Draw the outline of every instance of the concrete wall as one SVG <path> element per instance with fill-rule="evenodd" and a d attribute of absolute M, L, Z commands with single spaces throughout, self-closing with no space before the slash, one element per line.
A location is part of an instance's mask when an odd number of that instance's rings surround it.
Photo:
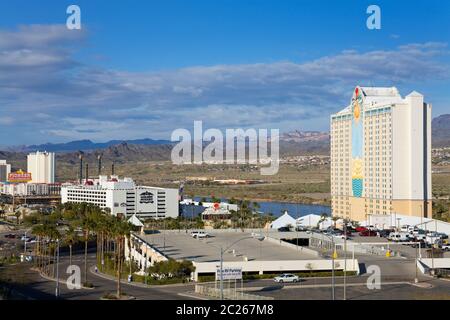
<path fill-rule="evenodd" d="M 327 271 L 332 269 L 332 260 L 328 259 L 322 259 L 320 260 L 290 260 L 268 261 L 227 261 L 223 263 L 224 267 L 242 268 L 242 272 L 258 272 L 259 274 L 279 272 L 293 272 L 316 271 Z M 219 262 L 193 262 L 196 269 L 194 273 L 194 281 L 198 281 L 198 275 L 206 273 L 215 273 L 219 266 Z M 355 271 L 359 275 L 359 264 L 357 259 L 347 259 L 346 263 L 347 267 L 346 270 L 350 272 Z M 337 259 L 335 262 L 335 270 L 343 270 L 345 263 L 344 259 Z"/>
<path fill-rule="evenodd" d="M 266 241 L 278 244 L 281 246 L 289 248 L 298 252 L 299 252 L 311 255 L 318 257 L 320 256 L 318 252 L 314 250 L 310 249 L 306 247 L 300 246 L 283 241 L 281 239 L 277 239 L 270 237 L 266 237 L 265 240 Z"/>

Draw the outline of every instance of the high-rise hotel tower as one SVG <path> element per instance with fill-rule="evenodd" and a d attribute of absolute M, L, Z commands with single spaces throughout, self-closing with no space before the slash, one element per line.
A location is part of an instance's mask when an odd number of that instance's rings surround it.
<path fill-rule="evenodd" d="M 331 190 L 333 215 L 357 221 L 367 220 L 372 215 L 386 215 L 397 214 L 428 217 L 432 216 L 431 173 L 431 105 L 424 102 L 424 96 L 414 91 L 403 99 L 396 88 L 356 87 L 353 92 L 350 105 L 339 112 L 331 116 Z"/>

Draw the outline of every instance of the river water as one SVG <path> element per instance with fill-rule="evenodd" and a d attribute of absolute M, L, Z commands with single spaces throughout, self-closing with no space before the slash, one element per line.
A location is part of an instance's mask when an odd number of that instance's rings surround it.
<path fill-rule="evenodd" d="M 282 202 L 262 201 L 261 202 L 257 201 L 259 205 L 257 211 L 264 215 L 271 213 L 276 217 L 280 216 L 286 209 L 290 215 L 295 218 L 303 216 L 310 214 L 315 214 L 320 215 L 325 214 L 329 216 L 331 215 L 331 207 L 322 205 L 300 204 Z M 190 205 L 181 205 L 181 212 L 182 216 L 189 217 L 193 217 L 197 216 L 202 213 L 205 207 Z M 202 197 L 194 197 L 194 201 L 200 201 Z M 210 200 L 206 197 L 207 201 Z"/>

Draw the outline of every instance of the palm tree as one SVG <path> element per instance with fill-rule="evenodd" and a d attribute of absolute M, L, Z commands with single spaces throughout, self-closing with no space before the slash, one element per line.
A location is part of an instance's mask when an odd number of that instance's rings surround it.
<path fill-rule="evenodd" d="M 125 238 L 130 238 L 131 226 L 129 223 L 116 218 L 114 225 L 113 234 L 115 238 L 116 242 L 117 267 L 117 292 L 116 294 L 119 299 L 121 296 L 121 285 L 122 267 L 122 263 L 123 257 L 122 253 L 124 250 L 124 242 Z"/>
<path fill-rule="evenodd" d="M 72 265 L 72 251 L 73 245 L 79 241 L 79 238 L 73 227 L 74 226 L 69 226 L 69 228 L 66 232 L 64 237 L 64 241 L 69 247 L 69 265 Z"/>
<path fill-rule="evenodd" d="M 87 258 L 88 244 L 90 233 L 95 227 L 95 222 L 93 218 L 94 218 L 92 214 L 93 206 L 87 206 L 81 221 L 81 227 L 83 231 L 84 235 L 84 244 L 85 242 L 84 251 L 84 284 L 87 285 Z"/>

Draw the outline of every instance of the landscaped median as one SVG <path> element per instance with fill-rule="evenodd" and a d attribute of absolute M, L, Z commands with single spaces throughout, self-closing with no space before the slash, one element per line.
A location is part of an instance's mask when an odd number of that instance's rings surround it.
<path fill-rule="evenodd" d="M 121 282 L 126 282 L 132 285 L 135 284 L 142 286 L 153 285 L 165 285 L 182 284 L 190 282 L 190 274 L 194 271 L 194 267 L 190 261 L 178 261 L 171 259 L 167 261 L 158 262 L 148 269 L 148 275 L 143 275 L 136 273 L 139 270 L 136 265 L 132 264 L 131 267 L 131 279 L 129 279 L 130 270 L 130 266 L 128 262 L 125 262 L 124 268 L 120 271 Z M 109 279 L 117 281 L 118 273 L 112 261 L 107 258 L 102 269 L 101 263 L 97 265 L 97 272 L 95 268 L 91 268 L 91 272 L 107 277 Z"/>

